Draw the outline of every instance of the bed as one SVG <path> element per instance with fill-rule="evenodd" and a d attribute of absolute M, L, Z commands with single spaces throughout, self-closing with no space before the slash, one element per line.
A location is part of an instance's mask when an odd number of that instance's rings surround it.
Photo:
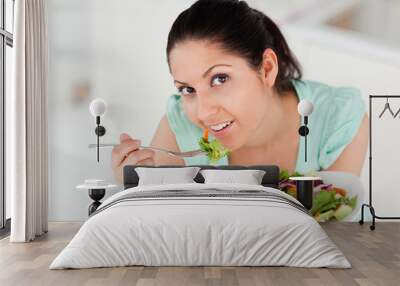
<path fill-rule="evenodd" d="M 266 171 L 260 185 L 240 184 L 205 183 L 200 171 L 194 179 L 195 183 L 175 184 L 166 184 L 143 186 L 138 185 L 139 177 L 135 169 L 141 166 L 124 166 L 124 190 L 106 199 L 88 219 L 69 243 L 50 265 L 50 269 L 112 267 L 136 265 L 153 266 L 271 266 L 351 268 L 351 264 L 300 202 L 278 189 L 279 170 L 277 166 L 264 165 L 248 166 L 226 166 L 194 165 L 202 169 L 224 169 L 237 170 L 256 169 Z M 153 167 L 181 168 L 178 166 L 154 166 Z"/>

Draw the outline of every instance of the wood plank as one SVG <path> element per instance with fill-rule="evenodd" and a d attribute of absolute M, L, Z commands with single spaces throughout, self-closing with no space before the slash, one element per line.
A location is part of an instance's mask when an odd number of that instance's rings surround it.
<path fill-rule="evenodd" d="M 370 231 L 368 224 L 361 226 L 356 223 L 325 223 L 321 225 L 332 240 L 346 256 L 352 265 L 353 269 L 300 268 L 292 267 L 146 267 L 140 266 L 105 268 L 98 268 L 75 270 L 48 270 L 49 265 L 52 261 L 67 244 L 80 228 L 81 223 L 49 223 L 49 233 L 31 243 L 9 243 L 8 237 L 0 241 L 0 285 L 44 285 L 83 285 L 87 286 L 94 285 L 178 286 L 185 285 L 212 286 L 216 285 L 243 286 L 287 285 L 308 286 L 331 285 L 392 286 L 399 285 L 400 261 L 400 223 L 378 221 L 375 231 Z"/>

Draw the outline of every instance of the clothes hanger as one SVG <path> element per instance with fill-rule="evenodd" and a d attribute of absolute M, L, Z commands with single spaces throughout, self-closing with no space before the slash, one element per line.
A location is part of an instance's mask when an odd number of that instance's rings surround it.
<path fill-rule="evenodd" d="M 400 112 L 400 107 L 399 110 L 395 113 L 394 117 L 396 118 L 397 116 Z"/>
<path fill-rule="evenodd" d="M 386 101 L 385 106 L 383 110 L 379 116 L 379 118 L 381 118 L 387 109 L 388 111 L 389 109 L 389 111 L 394 118 L 396 117 L 400 110 L 396 113 L 396 116 L 393 112 L 390 107 L 390 105 L 388 99 L 389 98 L 385 98 L 387 99 L 387 103 Z"/>

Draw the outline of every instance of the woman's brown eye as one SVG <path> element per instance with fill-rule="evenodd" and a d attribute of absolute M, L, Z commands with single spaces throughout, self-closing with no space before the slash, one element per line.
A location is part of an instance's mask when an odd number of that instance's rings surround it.
<path fill-rule="evenodd" d="M 194 89 L 190 87 L 182 87 L 178 89 L 179 93 L 181 93 L 183 95 L 187 95 L 193 93 Z"/>
<path fill-rule="evenodd" d="M 226 75 L 219 75 L 215 76 L 212 80 L 212 85 L 220 85 L 224 83 L 228 78 L 228 76 Z"/>

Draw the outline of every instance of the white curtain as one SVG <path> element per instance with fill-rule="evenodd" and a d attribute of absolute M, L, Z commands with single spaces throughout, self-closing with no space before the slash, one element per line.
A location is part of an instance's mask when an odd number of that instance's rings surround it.
<path fill-rule="evenodd" d="M 48 147 L 47 138 L 47 93 L 48 64 L 47 31 L 47 5 L 46 0 L 15 0 L 14 43 L 13 51 L 14 55 L 13 88 L 10 98 L 6 98 L 9 107 L 6 112 L 6 148 L 7 152 L 6 161 L 7 166 L 6 179 L 11 192 L 11 229 L 10 242 L 28 242 L 48 231 L 48 181 L 47 177 L 48 171 L 47 151 Z"/>

